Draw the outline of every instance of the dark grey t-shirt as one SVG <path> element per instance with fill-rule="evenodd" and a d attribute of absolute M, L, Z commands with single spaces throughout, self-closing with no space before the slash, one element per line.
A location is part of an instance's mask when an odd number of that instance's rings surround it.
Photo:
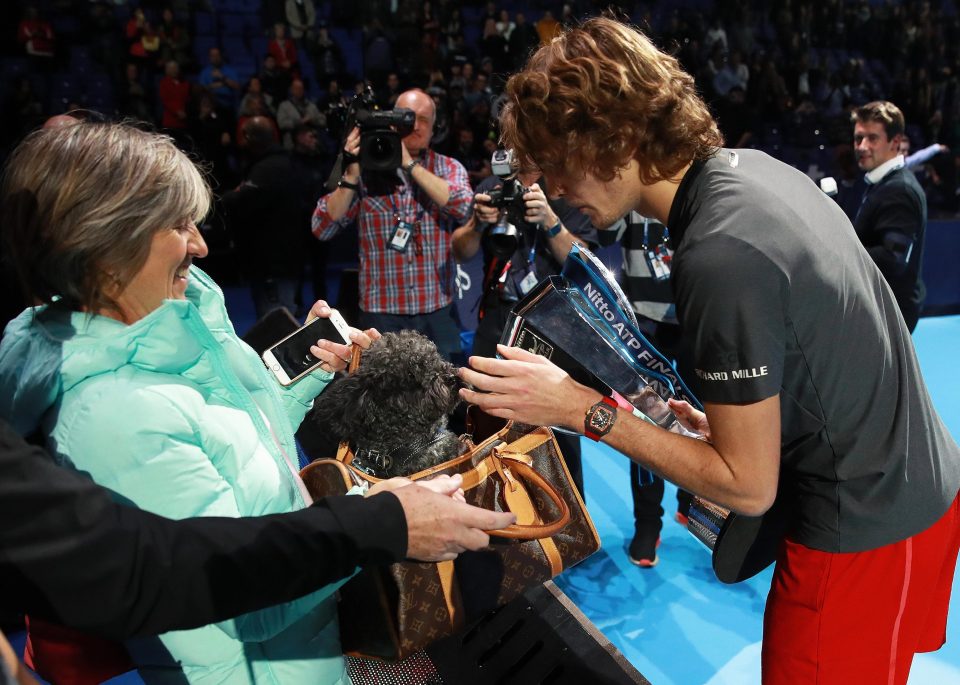
<path fill-rule="evenodd" d="M 673 281 L 687 364 L 695 370 L 690 380 L 702 401 L 721 403 L 750 403 L 780 394 L 782 483 L 795 490 L 797 519 L 791 537 L 810 547 L 831 552 L 865 551 L 903 539 L 930 527 L 946 510 L 960 487 L 960 451 L 931 404 L 909 335 L 891 291 L 840 208 L 802 173 L 760 152 L 722 150 L 704 163 L 695 163 L 682 182 L 667 222 L 679 243 L 673 261 Z"/>

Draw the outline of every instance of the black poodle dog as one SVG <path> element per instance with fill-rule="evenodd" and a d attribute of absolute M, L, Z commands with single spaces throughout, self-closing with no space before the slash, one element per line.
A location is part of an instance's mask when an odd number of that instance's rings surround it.
<path fill-rule="evenodd" d="M 348 441 L 354 454 L 353 466 L 380 478 L 409 475 L 456 457 L 460 452 L 460 442 L 457 436 L 447 429 L 447 415 L 457 406 L 460 383 L 453 365 L 441 357 L 434 343 L 417 331 L 385 334 L 364 351 L 359 367 L 353 374 L 336 381 L 317 397 L 313 415 L 323 430 L 328 430 L 338 441 Z"/>

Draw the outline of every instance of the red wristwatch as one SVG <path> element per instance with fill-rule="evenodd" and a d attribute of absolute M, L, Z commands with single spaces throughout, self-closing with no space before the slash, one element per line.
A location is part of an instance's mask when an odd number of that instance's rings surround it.
<path fill-rule="evenodd" d="M 584 421 L 584 435 L 592 440 L 597 441 L 610 432 L 617 418 L 617 402 L 610 397 L 604 396 L 600 401 L 593 405 L 587 410 Z"/>

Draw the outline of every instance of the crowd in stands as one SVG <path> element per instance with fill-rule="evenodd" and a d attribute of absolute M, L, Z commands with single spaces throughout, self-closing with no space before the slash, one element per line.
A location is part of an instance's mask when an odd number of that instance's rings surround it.
<path fill-rule="evenodd" d="M 96 0 L 92 2 L 39 1 L 2 4 L 10 29 L 0 45 L 4 118 L 0 155 L 51 114 L 77 109 L 95 110 L 108 118 L 130 117 L 150 122 L 209 163 L 219 190 L 231 190 L 244 175 L 242 123 L 252 116 L 269 116 L 284 147 L 295 149 L 298 130 L 310 129 L 315 135 L 302 137 L 316 148 L 300 152 L 331 161 L 342 137 L 343 112 L 355 93 L 369 86 L 382 107 L 391 107 L 398 94 L 411 87 L 423 87 L 439 105 L 433 147 L 462 161 L 475 185 L 490 174 L 488 159 L 497 145 L 496 109 L 505 77 L 523 63 L 528 53 L 568 25 L 609 6 L 596 0 L 456 2 L 452 0 L 328 0 Z M 683 0 L 668 3 L 652 1 L 621 5 L 619 12 L 646 30 L 691 72 L 720 122 L 728 146 L 761 148 L 817 178 L 830 175 L 838 179 L 841 203 L 855 202 L 860 176 L 851 147 L 851 110 L 872 99 L 890 99 L 904 110 L 914 151 L 937 142 L 943 151 L 915 170 L 928 194 L 932 217 L 957 213 L 957 153 L 960 149 L 960 23 L 953 0 L 778 0 Z"/>

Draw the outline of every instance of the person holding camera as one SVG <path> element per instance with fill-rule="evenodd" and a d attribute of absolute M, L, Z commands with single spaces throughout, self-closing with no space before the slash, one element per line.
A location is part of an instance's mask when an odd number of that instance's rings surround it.
<path fill-rule="evenodd" d="M 452 239 L 454 257 L 461 262 L 472 259 L 482 248 L 485 278 L 481 298 L 480 320 L 474 340 L 473 355 L 495 356 L 498 343 L 512 306 L 543 278 L 557 273 L 574 243 L 591 246 L 596 244 L 597 232 L 588 219 L 561 199 L 551 200 L 547 198 L 543 179 L 536 173 L 518 172 L 513 168 L 512 155 L 499 149 L 493 154 L 492 165 L 495 173 L 478 185 L 473 210 L 466 223 L 455 230 Z M 571 474 L 582 495 L 583 487 L 579 436 L 558 433 L 557 438 Z"/>
<path fill-rule="evenodd" d="M 383 332 L 414 329 L 433 340 L 444 357 L 451 358 L 459 351 L 459 331 L 452 312 L 452 284 L 455 267 L 451 250 L 451 232 L 469 216 L 472 194 L 465 168 L 456 160 L 429 149 L 437 111 L 432 97 L 420 89 L 406 91 L 397 98 L 396 108 L 412 110 L 415 118 L 411 130 L 401 137 L 399 167 L 378 171 L 362 168 L 363 164 L 381 166 L 379 153 L 390 145 L 387 137 L 372 139 L 365 146 L 359 126 L 349 131 L 344 146 L 344 172 L 335 190 L 319 199 L 313 218 L 313 233 L 319 240 L 329 240 L 355 220 L 359 229 L 360 275 L 360 328 L 374 327 Z"/>

